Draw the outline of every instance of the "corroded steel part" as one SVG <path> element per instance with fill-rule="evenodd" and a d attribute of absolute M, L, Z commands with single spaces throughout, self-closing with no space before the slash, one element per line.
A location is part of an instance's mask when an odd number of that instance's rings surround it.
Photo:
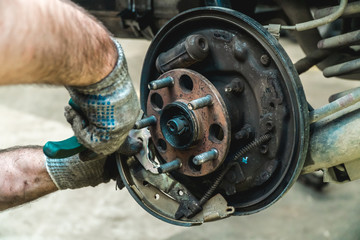
<path fill-rule="evenodd" d="M 191 35 L 186 38 L 183 42 L 177 45 L 166 52 L 161 53 L 158 57 L 156 61 L 156 66 L 159 72 L 165 72 L 175 68 L 184 68 L 190 66 L 195 63 L 203 60 L 207 57 L 209 50 L 209 46 L 207 40 L 202 35 L 197 34 Z"/>
<path fill-rule="evenodd" d="M 166 162 L 170 162 L 176 158 L 181 160 L 183 166 L 177 171 L 183 174 L 190 176 L 203 176 L 213 172 L 220 166 L 225 159 L 231 141 L 230 122 L 225 104 L 216 88 L 202 75 L 193 71 L 185 69 L 177 69 L 165 73 L 158 78 L 163 79 L 171 76 L 174 80 L 174 86 L 171 88 L 166 88 L 151 90 L 149 96 L 147 104 L 147 113 L 156 117 L 157 123 L 149 128 L 154 142 L 160 154 Z M 193 158 L 198 155 L 216 148 L 219 156 L 211 161 L 204 162 L 200 167 L 193 163 Z M 197 106 L 193 111 L 187 108 L 189 103 L 193 103 Z M 208 101 L 202 101 L 205 95 L 206 100 L 211 100 L 211 106 Z M 161 102 L 162 108 L 159 107 L 159 102 Z"/>
<path fill-rule="evenodd" d="M 215 159 L 218 157 L 218 151 L 215 149 L 211 149 L 210 151 L 203 153 L 200 154 L 194 157 L 193 160 L 192 160 L 195 165 L 202 165 L 202 164 Z"/>
<path fill-rule="evenodd" d="M 176 159 L 172 161 L 161 165 L 159 167 L 159 172 L 162 173 L 170 172 L 177 169 L 181 167 L 182 164 L 180 160 L 178 159 Z"/>
<path fill-rule="evenodd" d="M 148 116 L 150 117 L 144 118 L 136 122 L 134 126 L 135 129 L 140 129 L 156 124 L 157 119 L 153 116 Z"/>
<path fill-rule="evenodd" d="M 302 171 L 303 174 L 309 173 L 321 169 L 326 169 L 340 164 L 349 162 L 360 159 L 360 153 L 357 147 L 353 147 L 349 148 L 349 146 L 360 146 L 360 103 L 357 103 L 349 107 L 343 109 L 313 124 L 313 131 L 311 135 L 310 145 L 308 155 Z"/>
<path fill-rule="evenodd" d="M 306 153 L 308 140 L 308 107 L 297 72 L 281 46 L 265 29 L 252 19 L 240 13 L 220 8 L 196 9 L 183 13 L 169 22 L 159 33 L 151 44 L 144 62 L 141 83 L 141 104 L 146 116 L 154 115 L 157 120 L 155 125 L 148 127 L 151 132 L 150 151 L 160 166 L 178 166 L 174 159 L 180 159 L 182 167 L 166 173 L 187 188 L 199 202 L 199 206 L 205 206 L 218 193 L 227 201 L 211 211 L 214 216 L 231 205 L 234 210 L 233 215 L 245 215 L 257 212 L 269 206 L 280 198 L 293 184 L 300 173 Z M 198 223 L 197 219 L 188 213 L 186 209 L 180 208 L 185 217 L 180 218 L 179 205 L 173 198 L 169 198 L 164 188 L 160 188 L 157 183 L 147 184 L 138 177 L 133 170 L 137 167 L 142 169 L 144 164 L 128 163 L 123 161 L 122 174 L 129 183 L 127 187 L 143 208 L 163 220 L 182 225 Z M 166 59 L 175 63 L 164 73 L 156 67 L 159 56 L 177 49 L 189 36 L 200 35 L 206 40 L 209 49 L 206 57 L 200 61 L 192 62 L 185 70 L 178 67 L 185 67 L 176 63 L 186 64 L 181 55 Z M 220 155 L 197 166 L 193 161 L 194 157 L 210 151 L 215 148 Z M 169 87 L 149 89 L 148 84 L 157 79 L 163 79 L 168 77 L 174 78 L 174 85 Z M 211 104 L 201 104 L 192 101 L 200 99 L 202 103 L 207 94 L 211 96 Z M 198 104 L 199 108 L 187 108 L 190 102 Z M 171 183 L 163 183 L 169 187 Z"/>
<path fill-rule="evenodd" d="M 160 79 L 151 82 L 148 84 L 148 88 L 151 90 L 154 90 L 166 87 L 172 87 L 174 84 L 174 80 L 170 77 L 166 77 L 168 78 Z"/>
<path fill-rule="evenodd" d="M 207 96 L 198 99 L 192 100 L 192 101 L 188 103 L 188 107 L 190 110 L 194 110 L 209 106 L 213 105 L 212 104 L 212 99 L 211 95 L 205 95 Z"/>

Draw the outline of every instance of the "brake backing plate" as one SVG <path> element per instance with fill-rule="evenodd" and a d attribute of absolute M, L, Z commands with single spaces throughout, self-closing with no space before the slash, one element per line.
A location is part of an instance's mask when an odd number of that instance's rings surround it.
<path fill-rule="evenodd" d="M 122 179 L 135 200 L 146 210 L 160 219 L 178 225 L 189 226 L 224 218 L 233 215 L 245 215 L 257 212 L 271 205 L 283 195 L 295 181 L 301 170 L 306 154 L 309 136 L 308 107 L 300 81 L 291 61 L 276 39 L 272 36 L 256 21 L 238 12 L 227 9 L 210 7 L 190 10 L 179 15 L 166 24 L 155 37 L 148 50 L 143 66 L 141 82 L 141 105 L 146 117 L 136 124 L 137 128 L 142 129 L 139 136 L 145 144 L 146 151 L 130 159 L 117 161 Z"/>

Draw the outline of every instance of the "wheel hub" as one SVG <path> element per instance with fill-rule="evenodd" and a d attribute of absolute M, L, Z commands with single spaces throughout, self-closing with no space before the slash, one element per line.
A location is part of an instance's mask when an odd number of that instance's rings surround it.
<path fill-rule="evenodd" d="M 170 162 L 176 159 L 180 159 L 182 163 L 182 167 L 177 171 L 188 176 L 203 176 L 213 172 L 223 163 L 227 154 L 231 139 L 230 122 L 225 104 L 220 94 L 210 81 L 200 74 L 188 69 L 174 69 L 163 74 L 155 82 L 171 77 L 173 80 L 174 84 L 153 90 L 150 90 L 147 105 L 147 112 L 148 116 L 155 116 L 157 120 L 155 125 L 150 126 L 151 135 L 159 154 L 166 162 Z M 212 159 L 200 165 L 196 165 L 193 161 L 194 157 L 212 150 L 216 149 L 218 155 L 216 159 Z"/>

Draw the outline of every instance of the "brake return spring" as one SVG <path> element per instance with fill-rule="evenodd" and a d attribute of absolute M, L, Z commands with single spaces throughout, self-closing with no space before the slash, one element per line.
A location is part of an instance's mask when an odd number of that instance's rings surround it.
<path fill-rule="evenodd" d="M 265 142 L 271 139 L 271 134 L 266 134 L 254 140 L 244 147 L 242 148 L 236 153 L 234 155 L 230 160 L 230 164 L 222 171 L 216 179 L 215 181 L 200 200 L 199 202 L 200 206 L 201 206 L 210 199 L 211 196 L 218 186 L 226 174 L 231 168 L 237 164 L 237 160 L 246 153 L 253 149 L 254 148 L 259 146 Z"/>

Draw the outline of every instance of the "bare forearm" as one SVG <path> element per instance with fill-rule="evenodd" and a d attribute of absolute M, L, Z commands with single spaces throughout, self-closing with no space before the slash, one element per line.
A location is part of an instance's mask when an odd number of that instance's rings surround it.
<path fill-rule="evenodd" d="M 44 155 L 40 147 L 27 147 L 25 148 L 16 148 L 0 151 L 0 211 L 12 207 L 25 203 L 57 190 L 57 188 L 46 171 Z"/>
<path fill-rule="evenodd" d="M 33 83 L 46 83 L 63 85 L 82 86 L 88 85 L 98 82 L 110 72 L 116 63 L 117 53 L 113 43 L 104 27 L 93 18 L 88 16 L 84 11 L 70 2 L 63 0 L 1 0 L 0 5 L 0 27 L 1 31 L 0 38 L 0 84 Z"/>

